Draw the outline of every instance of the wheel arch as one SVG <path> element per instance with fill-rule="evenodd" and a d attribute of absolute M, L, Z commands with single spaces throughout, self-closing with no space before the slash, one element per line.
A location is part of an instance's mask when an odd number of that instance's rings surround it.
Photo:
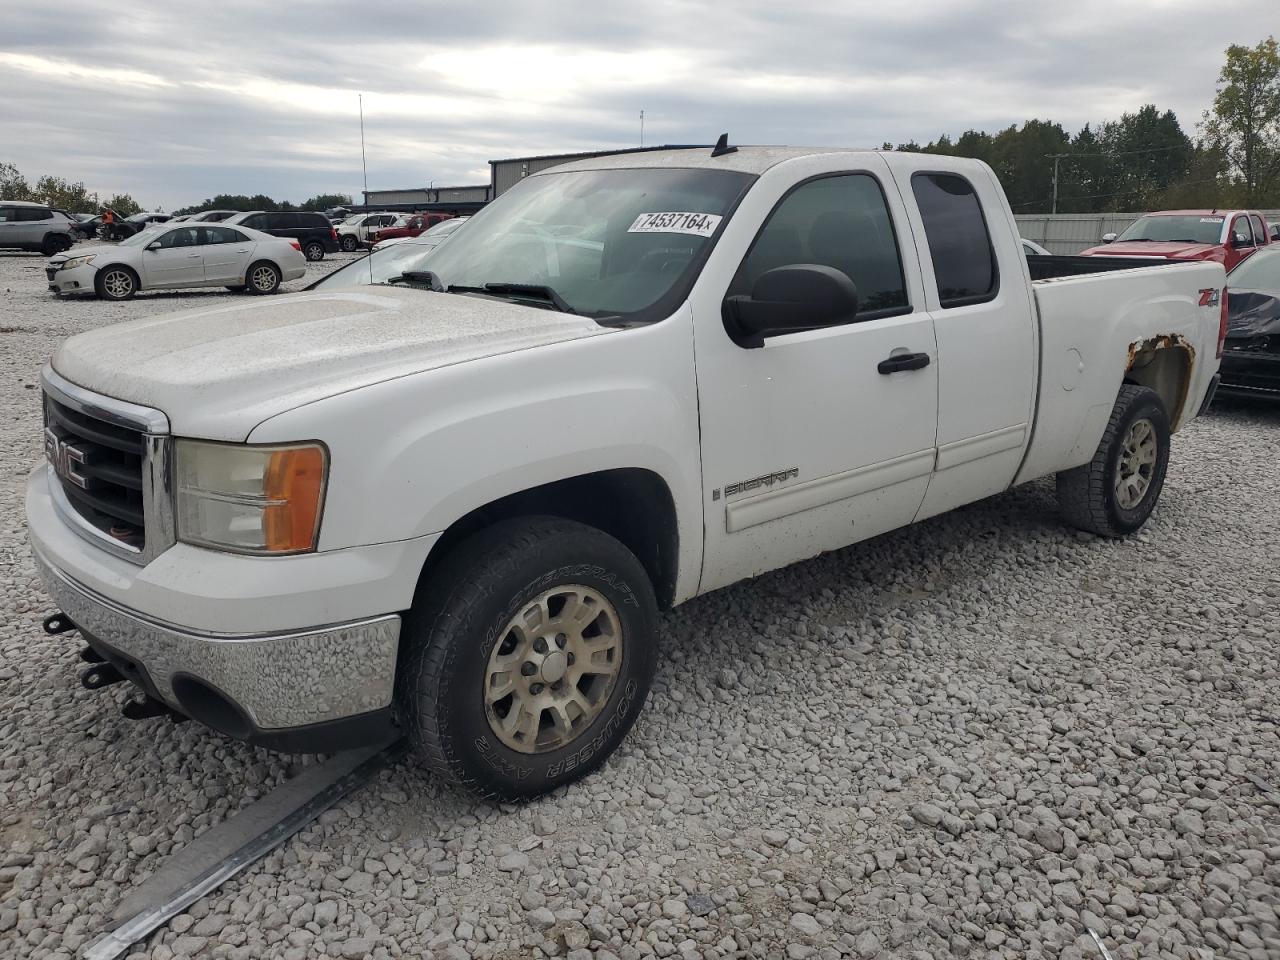
<path fill-rule="evenodd" d="M 419 587 L 430 579 L 432 573 L 460 543 L 497 522 L 521 516 L 548 515 L 581 522 L 614 536 L 634 554 L 649 575 L 659 605 L 665 609 L 673 604 L 679 570 L 679 534 L 675 501 L 668 483 L 656 472 L 643 468 L 619 468 L 603 470 L 549 482 L 510 494 L 473 509 L 449 525 L 430 550 L 419 576 Z"/>
<path fill-rule="evenodd" d="M 1130 344 L 1128 364 L 1124 378 L 1125 383 L 1147 387 L 1157 393 L 1164 405 L 1172 429 L 1176 430 L 1182 423 L 1195 360 L 1195 350 L 1185 337 L 1176 334 L 1153 337 Z"/>

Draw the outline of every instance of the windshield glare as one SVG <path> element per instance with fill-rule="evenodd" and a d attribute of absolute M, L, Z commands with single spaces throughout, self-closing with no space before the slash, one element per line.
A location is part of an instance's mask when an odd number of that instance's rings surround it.
<path fill-rule="evenodd" d="M 445 238 L 441 237 L 427 238 L 424 233 L 421 237 L 393 244 L 373 252 L 366 257 L 352 262 L 325 277 L 314 285 L 315 290 L 329 290 L 373 284 L 384 284 L 408 271 L 430 269 L 430 265 L 424 262 L 435 250 Z"/>
<path fill-rule="evenodd" d="M 634 168 L 544 174 L 528 178 L 470 219 L 467 225 L 431 255 L 428 267 L 445 287 L 483 287 L 487 284 L 517 284 L 549 287 L 576 313 L 597 317 L 636 315 L 692 282 L 724 218 L 753 178 L 749 175 L 727 171 Z"/>
<path fill-rule="evenodd" d="M 1239 264 L 1229 275 L 1229 289 L 1234 291 L 1243 289 L 1261 291 L 1280 297 L 1280 251 L 1261 250 Z"/>
<path fill-rule="evenodd" d="M 120 241 L 116 246 L 144 246 L 158 240 L 167 231 L 162 231 L 154 230 L 138 231 L 125 239 Z"/>
<path fill-rule="evenodd" d="M 1172 215 L 1168 216 L 1147 216 L 1141 218 L 1131 225 L 1119 236 L 1117 241 L 1187 242 L 1207 244 L 1218 244 L 1220 240 L 1225 217 L 1214 215 Z"/>

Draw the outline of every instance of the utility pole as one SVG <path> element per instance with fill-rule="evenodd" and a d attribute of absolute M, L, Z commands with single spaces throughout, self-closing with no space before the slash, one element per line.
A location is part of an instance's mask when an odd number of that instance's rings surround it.
<path fill-rule="evenodd" d="M 644 147 L 644 123 L 645 113 L 642 108 L 640 111 L 640 146 Z"/>
<path fill-rule="evenodd" d="M 358 94 L 362 157 L 362 161 L 364 204 L 367 208 L 368 203 L 367 172 L 367 164 L 365 150 L 365 144 L 362 101 L 362 94 Z"/>
<path fill-rule="evenodd" d="M 1054 161 L 1053 178 L 1053 189 L 1052 212 L 1056 216 L 1057 211 L 1059 180 L 1059 166 L 1061 159 L 1071 156 L 1071 154 L 1062 153 L 1045 156 Z"/>

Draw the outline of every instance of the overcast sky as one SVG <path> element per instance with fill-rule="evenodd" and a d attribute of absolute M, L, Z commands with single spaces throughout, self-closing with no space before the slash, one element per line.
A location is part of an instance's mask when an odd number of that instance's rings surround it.
<path fill-rule="evenodd" d="M 637 145 L 643 108 L 646 144 L 710 142 L 726 129 L 734 142 L 867 146 L 1001 127 L 1033 117 L 1059 121 L 1071 130 L 1152 103 L 1175 110 L 1188 133 L 1209 104 L 1227 44 L 1255 44 L 1277 27 L 1276 0 L 1076 0 L 1060 3 L 930 0 L 858 2 L 629 0 L 626 4 L 581 0 L 503 5 L 405 0 L 142 2 L 0 0 L 0 160 L 14 163 L 31 178 L 46 172 L 85 182 L 92 191 L 130 193 L 145 204 L 173 209 L 219 193 L 258 193 L 298 201 L 322 192 L 360 193 L 361 179 L 357 93 L 363 92 L 369 188 L 487 183 L 490 158 Z"/>

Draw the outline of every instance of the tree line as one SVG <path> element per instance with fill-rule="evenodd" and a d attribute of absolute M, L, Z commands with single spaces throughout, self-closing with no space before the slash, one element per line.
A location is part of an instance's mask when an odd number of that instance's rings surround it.
<path fill-rule="evenodd" d="M 220 194 L 194 205 L 177 210 L 174 215 L 192 214 L 208 210 L 239 210 L 321 211 L 340 206 L 350 206 L 353 201 L 349 194 L 319 194 L 297 205 L 287 201 L 276 201 L 263 193 L 253 196 Z"/>
<path fill-rule="evenodd" d="M 1072 135 L 1059 123 L 1035 118 L 992 134 L 969 129 L 954 140 L 946 135 L 928 143 L 884 144 L 884 148 L 981 159 L 995 170 L 1016 213 L 1086 213 L 1205 207 L 1280 207 L 1280 52 L 1273 36 L 1253 47 L 1230 45 L 1218 82 L 1212 108 L 1202 116 L 1195 140 L 1184 131 L 1174 112 L 1149 104 L 1113 120 L 1086 126 Z"/>

